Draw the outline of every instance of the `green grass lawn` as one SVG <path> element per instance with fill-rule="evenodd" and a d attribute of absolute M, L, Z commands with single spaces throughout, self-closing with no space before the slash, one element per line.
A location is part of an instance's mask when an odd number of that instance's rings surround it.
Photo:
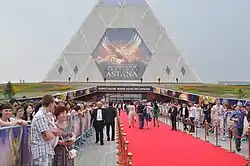
<path fill-rule="evenodd" d="M 244 92 L 246 96 L 245 98 L 250 98 L 250 86 L 237 86 L 233 85 L 233 86 L 218 85 L 214 84 L 209 85 L 203 84 L 205 85 L 198 85 L 192 86 L 194 85 L 176 86 L 174 89 L 176 90 L 189 92 L 197 94 L 201 94 L 208 95 L 216 97 L 234 98 L 237 98 L 239 89 L 240 89 Z"/>
<path fill-rule="evenodd" d="M 29 97 L 43 96 L 45 94 L 53 94 L 57 93 L 62 92 L 79 89 L 85 87 L 86 87 L 86 85 L 78 84 L 65 84 L 43 83 L 13 83 L 14 88 L 16 93 L 16 98 L 19 98 L 24 96 Z M 0 100 L 3 100 L 4 98 L 4 91 L 6 84 L 0 84 Z"/>
<path fill-rule="evenodd" d="M 84 83 L 69 83 L 71 84 L 65 83 L 13 83 L 14 88 L 16 92 L 16 97 L 19 98 L 24 96 L 29 97 L 43 96 L 45 94 L 54 94 L 59 92 L 63 92 L 73 90 L 80 89 L 92 86 L 94 86 L 98 85 L 98 83 L 94 84 L 88 83 L 90 84 Z M 163 85 L 163 84 L 159 87 L 164 87 L 168 89 L 172 89 L 175 90 L 188 92 L 192 93 L 205 95 L 217 97 L 233 98 L 237 98 L 237 94 L 239 89 L 242 89 L 245 94 L 246 94 L 246 98 L 250 98 L 250 86 L 230 86 L 211 84 L 207 84 L 187 85 L 189 84 L 183 85 L 178 85 L 174 84 L 168 85 Z M 4 94 L 5 84 L 0 84 L 0 100 L 4 100 Z M 114 83 L 118 86 L 122 84 L 121 83 Z M 108 83 L 104 85 L 114 85 L 110 83 Z M 154 85 L 158 87 L 160 85 Z"/>

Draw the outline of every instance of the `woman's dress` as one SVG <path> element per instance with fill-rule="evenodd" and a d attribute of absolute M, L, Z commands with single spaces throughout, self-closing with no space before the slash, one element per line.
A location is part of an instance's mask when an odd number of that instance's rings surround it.
<path fill-rule="evenodd" d="M 69 159 L 69 154 L 68 150 L 71 150 L 72 148 L 72 146 L 67 146 L 67 150 L 66 147 L 66 146 L 58 144 L 55 148 L 55 155 L 54 159 L 53 166 L 74 166 L 74 159 Z M 71 125 L 69 124 L 68 123 L 65 129 L 63 129 L 57 126 L 62 132 L 61 136 L 59 137 L 59 141 L 63 139 L 67 139 L 68 137 L 72 137 L 73 131 L 73 129 Z"/>

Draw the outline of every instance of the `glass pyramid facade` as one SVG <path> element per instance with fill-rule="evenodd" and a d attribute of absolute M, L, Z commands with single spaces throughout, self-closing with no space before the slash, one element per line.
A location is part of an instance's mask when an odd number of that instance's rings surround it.
<path fill-rule="evenodd" d="M 85 82 L 87 78 L 92 82 L 103 82 L 104 79 L 117 82 L 126 80 L 133 81 L 137 81 L 141 79 L 148 82 L 156 82 L 159 77 L 162 81 L 173 82 L 178 78 L 179 82 L 200 82 L 199 78 L 193 71 L 188 64 L 186 58 L 178 51 L 173 42 L 168 36 L 166 30 L 159 22 L 146 0 L 99 0 L 92 11 L 84 21 L 63 51 L 44 79 L 45 82 L 66 82 L 70 76 L 72 82 Z"/>

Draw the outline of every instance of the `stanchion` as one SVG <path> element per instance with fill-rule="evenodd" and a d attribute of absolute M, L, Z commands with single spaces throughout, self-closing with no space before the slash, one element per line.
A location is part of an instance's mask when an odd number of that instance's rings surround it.
<path fill-rule="evenodd" d="M 125 161 L 126 156 L 125 153 L 126 155 L 125 151 L 126 151 L 125 149 L 126 145 L 125 147 L 126 137 L 126 133 L 122 132 L 124 133 L 121 133 L 121 137 L 118 139 L 120 139 L 119 143 L 120 141 L 120 145 L 118 146 L 120 150 L 118 150 L 117 156 L 118 154 L 118 159 L 117 164 L 120 166 L 124 166 L 126 163 L 126 159 Z"/>
<path fill-rule="evenodd" d="M 117 126 L 117 130 L 120 134 L 121 132 L 121 131 L 123 128 L 123 124 L 118 124 Z"/>
<path fill-rule="evenodd" d="M 122 135 L 123 138 L 126 139 L 126 133 L 123 132 Z"/>
<path fill-rule="evenodd" d="M 123 128 L 119 127 L 117 127 L 121 129 L 118 129 L 117 136 L 117 140 L 118 138 L 117 142 L 120 147 L 122 147 L 123 146 L 122 142 L 122 138 Z M 120 148 L 120 149 L 121 149 L 122 148 Z"/>
<path fill-rule="evenodd" d="M 118 145 L 119 144 L 121 132 L 121 129 L 120 124 L 118 119 L 117 117 L 116 131 L 116 136 Z"/>
<path fill-rule="evenodd" d="M 123 128 L 124 126 L 122 122 L 120 120 L 119 124 L 120 128 Z"/>
<path fill-rule="evenodd" d="M 122 123 L 118 123 L 117 128 L 117 140 L 118 138 L 117 143 L 117 147 L 118 151 L 117 153 L 118 159 L 117 164 L 120 166 L 124 166 L 125 162 L 124 161 L 124 148 L 123 144 L 124 146 L 123 139 L 123 133 L 124 135 L 123 130 L 124 129 L 120 126 L 124 126 L 123 125 Z"/>
<path fill-rule="evenodd" d="M 129 143 L 126 139 L 124 146 L 124 162 L 127 163 L 128 161 L 128 155 L 127 157 L 128 151 L 128 145 Z"/>
<path fill-rule="evenodd" d="M 177 117 L 178 122 L 177 123 L 177 130 L 180 130 L 180 118 Z"/>
<path fill-rule="evenodd" d="M 198 135 L 198 125 L 196 123 L 195 128 L 195 134 L 196 138 L 200 138 Z"/>
<path fill-rule="evenodd" d="M 191 121 L 189 119 L 187 122 L 188 130 L 188 134 L 191 135 L 192 135 L 190 131 L 191 129 Z"/>
<path fill-rule="evenodd" d="M 215 141 L 216 141 L 215 145 L 218 146 L 218 125 L 216 123 L 215 128 Z"/>
<path fill-rule="evenodd" d="M 207 120 L 205 120 L 205 135 L 204 139 L 205 137 L 205 142 L 210 142 L 207 140 L 208 130 L 209 128 L 207 127 L 209 127 L 208 124 Z"/>
<path fill-rule="evenodd" d="M 186 123 L 187 125 L 186 120 L 181 119 L 183 124 L 183 128 L 182 132 L 185 133 L 186 133 L 186 130 L 184 130 Z"/>
<path fill-rule="evenodd" d="M 250 161 L 250 127 L 248 127 L 248 132 L 247 130 L 248 136 L 248 157 L 245 159 L 248 161 Z"/>
<path fill-rule="evenodd" d="M 232 132 L 232 127 L 231 124 L 228 130 L 229 134 L 229 152 L 235 153 L 235 151 L 233 151 L 232 146 L 232 142 L 233 132 L 232 134 L 233 130 Z"/>
<path fill-rule="evenodd" d="M 215 131 L 216 133 L 216 146 L 219 147 L 220 147 L 219 142 L 219 131 L 220 133 L 219 129 L 219 125 L 217 123 L 216 125 Z"/>
<path fill-rule="evenodd" d="M 189 120 L 189 124 L 190 128 L 189 131 L 189 135 L 193 136 L 193 132 L 195 131 L 192 131 L 192 134 L 190 131 L 192 127 L 193 125 L 194 127 L 194 125 L 191 120 Z"/>
<path fill-rule="evenodd" d="M 167 117 L 167 124 L 171 126 L 171 121 L 169 115 Z"/>
<path fill-rule="evenodd" d="M 123 148 L 122 146 L 123 159 L 124 158 L 125 154 L 125 145 L 126 137 L 126 133 L 122 133 L 122 138 L 121 136 L 122 144 Z"/>
<path fill-rule="evenodd" d="M 123 126 L 124 126 L 122 122 L 121 123 L 119 116 L 117 120 L 118 124 L 117 122 L 117 134 L 116 132 L 117 138 L 117 142 L 118 146 L 117 144 L 118 151 L 117 156 L 118 154 L 118 162 L 117 162 L 120 166 L 124 165 L 124 140 L 123 135 L 124 137 L 124 131 Z"/>
<path fill-rule="evenodd" d="M 127 155 L 128 157 L 127 166 L 132 166 L 132 153 L 130 151 Z"/>

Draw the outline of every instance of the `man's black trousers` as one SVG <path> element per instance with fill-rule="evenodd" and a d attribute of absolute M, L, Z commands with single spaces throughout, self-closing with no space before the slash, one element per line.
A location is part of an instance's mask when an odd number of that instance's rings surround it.
<path fill-rule="evenodd" d="M 106 126 L 106 131 L 108 142 L 110 139 L 110 126 L 111 128 L 111 139 L 114 140 L 115 138 L 115 122 L 110 122 L 112 123 L 107 123 Z"/>

